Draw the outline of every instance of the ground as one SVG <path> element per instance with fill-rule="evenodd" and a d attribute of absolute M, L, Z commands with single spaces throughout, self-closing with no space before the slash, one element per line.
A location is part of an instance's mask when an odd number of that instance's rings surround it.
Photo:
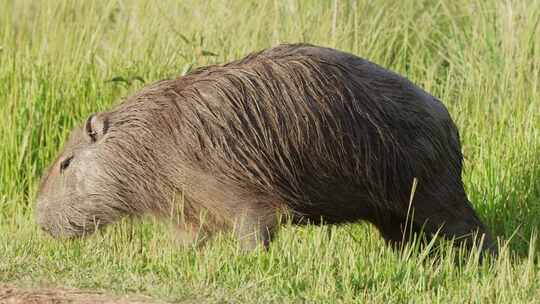
<path fill-rule="evenodd" d="M 161 301 L 141 296 L 113 296 L 103 292 L 61 288 L 21 288 L 8 284 L 0 284 L 0 304 L 62 304 L 66 303 L 79 304 L 135 304 L 161 303 Z"/>

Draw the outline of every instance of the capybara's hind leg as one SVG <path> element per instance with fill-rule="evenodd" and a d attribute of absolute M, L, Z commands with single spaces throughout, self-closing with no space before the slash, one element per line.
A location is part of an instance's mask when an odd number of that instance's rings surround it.
<path fill-rule="evenodd" d="M 463 244 L 470 249 L 474 246 L 478 246 L 482 249 L 482 254 L 489 253 L 496 256 L 498 252 L 497 244 L 490 234 L 473 209 L 471 204 L 466 198 L 454 201 L 456 203 L 445 205 L 439 205 L 436 213 L 432 210 L 431 214 L 422 211 L 430 210 L 421 204 L 416 204 L 417 215 L 415 222 L 425 226 L 425 231 L 432 234 L 437 233 L 447 239 L 454 239 L 457 245 Z M 432 200 L 431 205 L 434 206 Z"/>
<path fill-rule="evenodd" d="M 447 219 L 441 227 L 440 230 L 441 235 L 449 239 L 454 239 L 459 244 L 464 244 L 469 248 L 476 246 L 480 247 L 482 251 L 482 254 L 489 253 L 496 256 L 498 252 L 497 244 L 471 207 L 468 206 L 464 208 L 468 212 L 463 212 L 462 216 Z"/>

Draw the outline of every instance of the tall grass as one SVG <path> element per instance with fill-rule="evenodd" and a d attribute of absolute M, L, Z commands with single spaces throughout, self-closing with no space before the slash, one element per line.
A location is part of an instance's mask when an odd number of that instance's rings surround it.
<path fill-rule="evenodd" d="M 284 0 L 280 1 L 171 1 L 63 1 L 0 0 L 0 207 L 0 281 L 31 285 L 47 284 L 106 289 L 119 293 L 140 292 L 172 300 L 203 298 L 209 301 L 270 302 L 485 302 L 538 301 L 540 273 L 535 233 L 540 225 L 540 1 L 457 0 L 453 1 Z M 70 129 L 92 112 L 105 109 L 150 82 L 184 73 L 198 66 L 230 60 L 280 42 L 306 42 L 338 48 L 361 56 L 401 73 L 443 100 L 460 128 L 465 156 L 465 185 L 476 209 L 504 245 L 500 259 L 490 264 L 476 264 L 475 257 L 443 243 L 434 257 L 410 248 L 400 255 L 386 248 L 375 230 L 368 226 L 285 228 L 267 253 L 240 254 L 232 240 L 225 236 L 201 249 L 180 249 L 166 232 L 166 227 L 147 219 L 143 224 L 125 221 L 89 239 L 65 242 L 54 241 L 40 234 L 33 221 L 33 200 L 40 175 L 54 156 Z"/>

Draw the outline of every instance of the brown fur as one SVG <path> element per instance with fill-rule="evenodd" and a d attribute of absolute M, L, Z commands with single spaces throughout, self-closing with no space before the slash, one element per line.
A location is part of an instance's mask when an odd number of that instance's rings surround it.
<path fill-rule="evenodd" d="M 268 244 L 282 214 L 291 214 L 295 223 L 325 223 L 334 224 L 366 220 L 374 224 L 391 244 L 403 241 L 413 180 L 419 181 L 412 202 L 411 230 L 418 232 L 422 227 L 429 236 L 439 230 L 442 236 L 464 238 L 470 245 L 474 231 L 485 235 L 484 248 L 496 251 L 496 246 L 469 203 L 461 181 L 462 161 L 458 131 L 442 103 L 404 78 L 365 60 L 336 50 L 306 45 L 280 45 L 225 65 L 202 68 L 187 76 L 161 81 L 149 86 L 109 111 L 90 117 L 84 125 L 74 130 L 62 153 L 46 174 L 39 190 L 37 213 L 38 221 L 43 229 L 56 236 L 77 236 L 113 222 L 123 216 L 153 213 L 168 217 L 180 213 L 184 232 L 193 236 L 201 232 L 210 235 L 218 231 L 233 229 L 245 247 L 251 248 L 260 242 Z M 201 214 L 205 215 L 206 223 L 200 223 Z"/>

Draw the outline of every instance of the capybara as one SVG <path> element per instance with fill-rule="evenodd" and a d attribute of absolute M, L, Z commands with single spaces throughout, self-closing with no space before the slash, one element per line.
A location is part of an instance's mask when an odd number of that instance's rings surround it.
<path fill-rule="evenodd" d="M 458 131 L 444 105 L 438 100 L 406 79 L 371 62 L 341 51 L 304 44 L 287 44 L 264 50 L 228 64 L 209 66 L 172 80 L 163 80 L 148 86 L 110 110 L 92 115 L 80 126 L 74 129 L 62 152 L 43 177 L 37 198 L 37 220 L 42 229 L 57 237 L 71 237 L 90 233 L 127 215 L 155 214 L 166 218 L 180 213 L 179 229 L 188 239 L 231 230 L 243 248 L 250 249 L 260 244 L 267 246 L 284 216 L 294 223 L 335 224 L 365 220 L 375 225 L 388 243 L 400 244 L 421 230 L 428 236 L 438 234 L 471 245 L 481 245 L 484 251 L 497 253 L 497 245 L 470 205 L 462 183 L 462 156 Z"/>

